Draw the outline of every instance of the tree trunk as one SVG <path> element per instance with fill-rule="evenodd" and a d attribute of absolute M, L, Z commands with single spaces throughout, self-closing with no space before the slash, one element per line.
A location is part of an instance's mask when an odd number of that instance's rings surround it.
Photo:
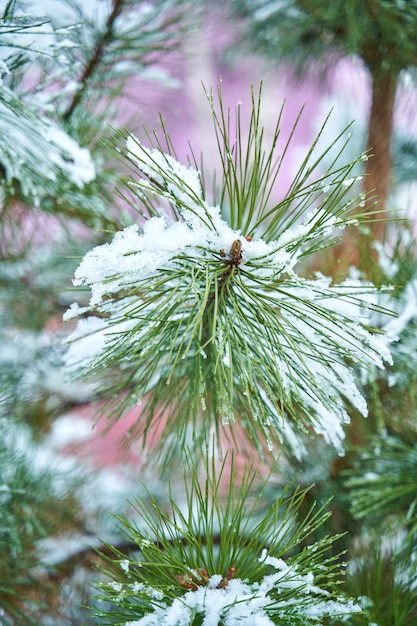
<path fill-rule="evenodd" d="M 368 127 L 368 134 L 366 148 L 369 152 L 370 157 L 366 163 L 364 185 L 364 190 L 367 195 L 365 210 L 369 212 L 378 211 L 377 220 L 383 220 L 387 218 L 387 200 L 390 188 L 392 163 L 391 162 L 391 144 L 393 125 L 394 108 L 397 77 L 392 72 L 385 72 L 379 67 L 374 71 L 370 68 L 372 80 L 372 101 Z M 378 240 L 383 241 L 385 230 L 385 221 L 376 221 L 370 225 L 373 237 Z"/>
<path fill-rule="evenodd" d="M 360 234 L 356 228 L 347 228 L 342 242 L 331 249 L 325 258 L 329 271 L 335 275 L 344 276 L 351 266 L 358 267 L 373 280 L 377 280 L 379 263 L 375 263 L 376 255 L 371 243 L 375 240 L 383 241 L 385 233 L 385 227 L 387 216 L 387 202 L 391 180 L 391 143 L 393 127 L 393 119 L 397 76 L 391 72 L 385 72 L 379 66 L 374 69 L 369 66 L 372 82 L 372 100 L 370 114 L 368 122 L 368 135 L 366 145 L 369 157 L 366 163 L 363 190 L 367 196 L 364 207 L 358 210 L 372 214 L 369 218 L 369 234 Z"/>

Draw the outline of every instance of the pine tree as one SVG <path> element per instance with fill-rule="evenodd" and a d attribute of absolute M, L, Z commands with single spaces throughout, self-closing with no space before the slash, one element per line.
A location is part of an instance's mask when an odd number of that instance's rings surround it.
<path fill-rule="evenodd" d="M 247 18 L 247 30 L 251 41 L 255 47 L 274 59 L 290 61 L 298 67 L 319 63 L 324 66 L 343 56 L 355 56 L 362 60 L 369 74 L 372 94 L 365 150 L 370 157 L 366 162 L 363 188 L 366 195 L 367 210 L 371 213 L 375 211 L 375 199 L 379 214 L 372 225 L 373 237 L 383 240 L 388 208 L 387 202 L 392 184 L 392 144 L 395 98 L 401 73 L 415 69 L 417 62 L 416 34 L 417 30 L 417 4 L 413 1 L 405 3 L 400 0 L 373 0 L 369 2 L 358 0 L 329 2 L 317 0 L 286 0 L 282 2 L 272 2 L 265 0 L 245 0 L 232 4 L 236 11 Z"/>

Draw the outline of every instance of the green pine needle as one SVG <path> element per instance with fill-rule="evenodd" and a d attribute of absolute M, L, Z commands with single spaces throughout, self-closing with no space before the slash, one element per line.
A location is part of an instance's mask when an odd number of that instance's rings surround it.
<path fill-rule="evenodd" d="M 167 421 L 162 437 L 157 435 L 168 457 L 191 439 L 197 446 L 206 441 L 213 428 L 219 437 L 225 423 L 235 441 L 234 423 L 238 423 L 246 438 L 262 452 L 287 442 L 298 455 L 297 429 L 314 430 L 343 453 L 343 423 L 349 422 L 346 399 L 365 415 L 366 406 L 356 384 L 352 365 L 379 367 L 391 359 L 383 336 L 370 332 L 369 312 L 375 305 L 376 288 L 352 279 L 337 284 L 318 274 L 312 279 L 303 278 L 298 271 L 307 257 L 340 239 L 345 226 L 363 221 L 359 210 L 364 198 L 353 194 L 355 162 L 332 168 L 346 142 L 343 137 L 318 154 L 319 133 L 286 195 L 276 204 L 271 200 L 289 143 L 278 158 L 279 118 L 270 147 L 266 147 L 260 120 L 261 93 L 252 96 L 252 111 L 246 138 L 238 106 L 233 130 L 219 91 L 218 114 L 212 95 L 208 94 L 216 132 L 223 177 L 212 204 L 206 197 L 202 174 L 193 167 L 179 164 L 171 154 L 163 152 L 160 144 L 150 150 L 128 135 L 126 156 L 133 171 L 128 183 L 143 221 L 117 234 L 111 243 L 88 252 L 77 271 L 75 284 L 92 288 L 91 304 L 80 311 L 75 305 L 66 318 L 88 313 L 75 332 L 68 362 L 82 364 L 84 375 L 94 376 L 111 402 L 111 411 L 117 418 L 130 406 L 143 400 L 141 414 L 131 433 L 137 436 L 151 436 L 160 428 L 163 412 Z M 87 341 L 89 353 L 83 353 L 83 340 Z M 330 169 L 324 166 L 332 153 Z"/>
<path fill-rule="evenodd" d="M 300 546 L 330 515 L 322 508 L 314 507 L 300 520 L 298 513 L 307 491 L 295 488 L 291 496 L 287 490 L 267 508 L 262 507 L 266 482 L 258 484 L 254 468 L 246 468 L 238 482 L 234 461 L 226 459 L 220 467 L 204 453 L 206 478 L 201 484 L 195 465 L 189 460 L 184 476 L 185 504 L 170 495 L 170 510 L 163 510 L 151 495 L 134 503 L 134 519 L 118 518 L 129 541 L 137 546 L 137 551 L 127 556 L 113 549 L 114 556 L 105 558 L 105 564 L 99 569 L 111 580 L 99 583 L 100 599 L 118 608 L 114 611 L 98 613 L 101 624 L 124 624 L 134 620 L 137 625 L 162 623 L 176 607 L 192 606 L 197 594 L 206 594 L 206 600 L 194 615 L 212 612 L 217 601 L 225 605 L 218 615 L 219 624 L 235 624 L 231 616 L 234 610 L 241 611 L 241 624 L 253 624 L 254 615 L 264 615 L 265 624 L 316 624 L 318 616 L 332 616 L 359 611 L 359 607 L 342 597 L 338 589 L 338 566 L 336 558 L 327 558 L 326 553 L 334 540 L 327 537 L 300 550 Z M 174 622 L 182 625 L 195 624 L 191 610 L 189 622 L 186 615 Z M 234 587 L 243 584 L 249 595 L 234 596 Z M 273 562 L 269 563 L 268 556 L 277 558 L 276 566 L 282 574 L 276 575 Z M 266 586 L 275 574 L 277 578 L 264 597 Z M 257 599 L 264 598 L 253 614 L 250 603 L 257 604 Z"/>

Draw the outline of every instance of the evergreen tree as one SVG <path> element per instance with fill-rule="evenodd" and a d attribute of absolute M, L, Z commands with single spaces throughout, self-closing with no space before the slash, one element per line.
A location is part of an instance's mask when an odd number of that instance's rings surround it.
<path fill-rule="evenodd" d="M 373 156 L 365 162 L 364 188 L 368 212 L 375 211 L 375 198 L 378 202 L 377 210 L 381 212 L 372 227 L 374 236 L 379 239 L 383 238 L 385 224 L 382 218 L 387 216 L 387 202 L 392 182 L 392 142 L 395 98 L 401 73 L 406 70 L 413 71 L 417 65 L 417 3 L 413 0 L 406 2 L 399 0 L 373 0 L 369 2 L 358 0 L 328 2 L 324 0 L 288 0 L 275 2 L 268 0 L 246 0 L 232 3 L 237 12 L 246 16 L 249 36 L 255 47 L 274 59 L 287 60 L 299 67 L 314 63 L 333 64 L 335 59 L 347 55 L 356 56 L 362 60 L 370 76 L 372 94 L 366 142 L 366 153 Z"/>

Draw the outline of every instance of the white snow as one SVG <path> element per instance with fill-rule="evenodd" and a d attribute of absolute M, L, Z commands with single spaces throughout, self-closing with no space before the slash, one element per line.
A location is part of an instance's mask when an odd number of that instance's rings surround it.
<path fill-rule="evenodd" d="M 73 414 L 63 414 L 53 421 L 50 432 L 48 437 L 48 441 L 52 448 L 57 449 L 62 448 L 68 444 L 78 441 L 81 441 L 91 436 L 92 432 L 92 425 L 90 421 L 81 416 L 78 417 Z"/>
<path fill-rule="evenodd" d="M 284 560 L 269 556 L 265 549 L 259 560 L 276 569 L 275 573 L 265 575 L 261 581 L 252 583 L 237 578 L 230 580 L 225 588 L 218 588 L 218 584 L 222 577 L 218 574 L 211 576 L 206 586 L 200 586 L 195 590 L 188 591 L 182 596 L 175 599 L 171 604 L 161 603 L 150 613 L 137 620 L 125 622 L 125 626 L 191 626 L 197 614 L 202 616 L 202 626 L 217 626 L 221 622 L 225 626 L 273 626 L 274 622 L 269 615 L 276 615 L 280 609 L 285 616 L 286 610 L 298 618 L 303 617 L 307 620 L 305 624 L 312 624 L 328 615 L 348 615 L 362 611 L 358 604 L 349 599 L 332 599 L 327 591 L 314 584 L 314 577 L 312 573 L 300 574 L 296 568 L 288 565 Z"/>
<path fill-rule="evenodd" d="M 169 184 L 169 188 L 176 196 L 182 187 L 187 187 L 197 198 L 201 199 L 202 190 L 198 171 L 193 168 L 184 166 L 171 156 L 156 149 L 148 149 L 140 142 L 132 136 L 127 139 L 126 144 L 127 149 L 133 157 L 135 157 L 139 168 L 144 174 L 161 182 L 163 180 L 159 174 L 160 172 L 169 171 L 173 181 Z"/>
<path fill-rule="evenodd" d="M 72 368 L 90 359 L 102 350 L 105 345 L 105 331 L 107 328 L 106 320 L 91 316 L 85 319 L 79 320 L 76 328 L 66 341 L 71 345 L 65 356 L 65 360 L 67 367 Z M 81 339 L 82 337 L 83 341 L 75 341 Z"/>
<path fill-rule="evenodd" d="M 9 75 L 10 73 L 10 71 L 7 65 L 4 61 L 0 60 L 0 86 L 4 85 L 3 84 L 3 76 L 5 75 Z"/>
<path fill-rule="evenodd" d="M 399 337 L 404 330 L 411 321 L 417 318 L 417 281 L 415 280 L 408 283 L 405 289 L 400 302 L 401 308 L 398 317 L 391 319 L 385 324 L 384 328 L 387 333 L 394 338 Z M 392 306 L 395 307 L 395 302 L 392 302 Z"/>
<path fill-rule="evenodd" d="M 26 0 L 23 2 L 20 0 L 17 4 L 19 10 L 15 14 L 36 15 L 47 16 L 53 23 L 56 28 L 68 26 L 83 20 L 87 22 L 94 22 L 97 28 L 103 29 L 111 9 L 110 3 L 99 0 L 89 0 L 89 3 L 82 0 L 74 0 L 70 3 L 63 0 Z"/>
<path fill-rule="evenodd" d="M 80 147 L 71 137 L 61 129 L 56 126 L 50 125 L 46 127 L 44 138 L 57 149 L 49 151 L 50 161 L 67 173 L 74 183 L 80 188 L 95 179 L 96 175 L 95 168 L 89 149 Z"/>
<path fill-rule="evenodd" d="M 0 148 L 0 156 L 4 165 L 7 183 L 17 178 L 21 183 L 23 192 L 28 195 L 34 195 L 34 202 L 39 201 L 40 189 L 58 180 L 58 176 L 63 176 L 80 188 L 94 179 L 96 175 L 94 163 L 88 149 L 81 147 L 60 128 L 48 121 L 37 116 L 29 109 L 24 106 L 8 88 L 3 87 L 0 96 L 0 132 L 4 138 Z"/>

